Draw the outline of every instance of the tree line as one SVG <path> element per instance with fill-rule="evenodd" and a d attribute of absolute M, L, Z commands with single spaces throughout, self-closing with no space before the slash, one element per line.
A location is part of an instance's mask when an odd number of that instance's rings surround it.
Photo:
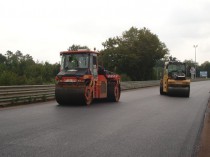
<path fill-rule="evenodd" d="M 47 62 L 42 63 L 38 62 L 35 62 L 32 57 L 28 54 L 24 55 L 19 50 L 14 53 L 10 51 L 7 51 L 5 55 L 4 55 L 0 53 L 0 84 L 1 86 L 14 85 L 28 85 L 45 84 L 54 83 L 54 79 L 56 74 L 58 73 L 60 65 L 56 63 L 57 64 L 51 64 Z"/>
<path fill-rule="evenodd" d="M 169 50 L 166 46 L 164 42 L 160 41 L 160 40 L 156 34 L 152 33 L 149 29 L 145 28 L 140 29 L 132 27 L 127 31 L 123 32 L 121 36 L 112 37 L 107 39 L 106 41 L 102 43 L 103 49 L 99 51 L 99 64 L 107 70 L 115 72 L 121 75 L 122 80 L 125 81 L 131 80 L 134 81 L 149 80 L 160 79 L 161 72 L 165 61 L 174 60 L 178 58 L 170 56 Z M 0 53 L 0 85 L 16 85 L 31 84 L 29 85 L 38 84 L 45 84 L 54 83 L 54 79 L 56 75 L 59 71 L 60 66 L 58 63 L 52 64 L 45 62 L 35 62 L 30 54 L 24 55 L 19 50 L 14 53 L 8 50 L 5 55 Z M 210 62 L 207 61 L 200 65 L 200 67 L 197 63 L 196 67 L 197 77 L 200 71 L 208 71 L 208 77 L 210 77 Z M 89 49 L 87 46 L 76 45 L 74 44 L 66 50 Z M 195 64 L 192 60 L 185 60 L 188 66 L 188 76 L 189 74 L 189 68 L 193 66 L 194 68 Z"/>
<path fill-rule="evenodd" d="M 169 50 L 166 46 L 164 42 L 160 41 L 160 40 L 156 34 L 152 33 L 149 29 L 145 28 L 140 29 L 132 27 L 127 31 L 123 32 L 121 36 L 117 36 L 109 39 L 102 43 L 105 49 L 100 51 L 100 62 L 104 67 L 117 73 L 121 74 L 123 80 L 131 80 L 135 81 L 152 80 L 160 79 L 162 71 L 163 66 L 166 61 L 178 61 L 177 58 L 170 55 Z M 199 65 L 191 60 L 185 60 L 187 67 L 187 74 L 190 78 L 190 68 L 196 66 L 196 76 L 200 77 L 200 71 L 207 71 L 208 77 L 210 77 L 210 62 L 208 61 L 204 62 L 203 64 Z"/>
<path fill-rule="evenodd" d="M 101 64 L 105 67 L 122 75 L 125 79 L 132 80 L 150 80 L 154 78 L 154 72 L 153 68 L 154 68 L 157 62 L 169 54 L 169 51 L 165 44 L 159 40 L 158 36 L 150 31 L 150 30 L 146 28 L 140 29 L 132 27 L 127 31 L 123 32 L 122 36 L 117 36 L 113 38 L 110 38 L 101 44 L 104 46 L 104 50 L 101 51 L 100 60 Z"/>

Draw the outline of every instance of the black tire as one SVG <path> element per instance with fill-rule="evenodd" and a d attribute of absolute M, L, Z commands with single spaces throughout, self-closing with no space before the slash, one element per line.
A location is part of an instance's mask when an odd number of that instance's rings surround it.
<path fill-rule="evenodd" d="M 107 94 L 108 100 L 114 102 L 118 102 L 120 98 L 121 92 L 120 85 L 115 82 L 109 82 L 108 85 L 108 90 Z"/>
<path fill-rule="evenodd" d="M 185 96 L 189 98 L 190 96 L 190 86 L 187 91 Z"/>
<path fill-rule="evenodd" d="M 65 105 L 67 103 L 63 101 L 61 97 L 60 99 L 60 96 L 57 96 L 56 92 L 55 94 L 55 98 L 56 102 L 60 105 Z"/>
<path fill-rule="evenodd" d="M 64 105 L 64 103 L 60 100 L 57 98 L 56 97 L 56 102 L 60 105 Z"/>

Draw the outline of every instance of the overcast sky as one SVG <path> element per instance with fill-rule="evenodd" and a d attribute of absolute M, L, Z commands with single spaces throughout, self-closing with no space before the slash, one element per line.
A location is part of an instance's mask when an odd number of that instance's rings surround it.
<path fill-rule="evenodd" d="M 129 30 L 132 26 L 140 29 L 144 27 L 148 28 L 151 32 L 157 35 L 161 41 L 165 43 L 169 50 L 171 55 L 182 61 L 186 59 L 195 61 L 195 49 L 192 45 L 198 45 L 196 52 L 196 61 L 200 64 L 206 61 L 210 61 L 210 0 L 0 0 L 0 53 L 5 54 L 7 50 L 14 52 L 19 50 L 24 54 L 30 54 L 35 60 L 44 61 L 48 61 L 51 63 L 60 62 L 59 52 L 65 50 L 73 44 L 83 45 L 87 46 L 92 50 L 95 46 L 98 51 L 103 48 L 101 43 L 105 41 L 110 37 L 121 36 L 123 32 Z"/>

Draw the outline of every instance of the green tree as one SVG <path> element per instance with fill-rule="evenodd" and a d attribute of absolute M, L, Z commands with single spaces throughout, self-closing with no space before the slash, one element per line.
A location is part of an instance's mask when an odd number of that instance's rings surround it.
<path fill-rule="evenodd" d="M 120 73 L 124 73 L 128 75 L 132 80 L 148 80 L 152 78 L 153 74 L 153 68 L 158 60 L 162 58 L 167 54 L 168 54 L 168 50 L 165 44 L 159 40 L 158 36 L 152 33 L 149 29 L 144 28 L 142 29 L 138 29 L 131 26 L 130 30 L 126 31 L 119 37 L 110 38 L 101 44 L 104 46 L 104 50 L 101 51 L 100 59 L 99 60 L 101 64 L 113 71 Z"/>
<path fill-rule="evenodd" d="M 51 64 L 47 62 L 43 63 L 38 63 L 40 62 L 35 63 L 33 59 L 30 55 L 23 55 L 19 50 L 14 53 L 11 51 L 7 51 L 5 55 L 0 54 L 0 73 L 1 71 L 0 80 L 0 85 L 13 85 L 34 84 L 54 83 L 54 79 L 56 74 L 58 73 L 60 65 L 58 64 Z"/>
<path fill-rule="evenodd" d="M 176 57 L 173 57 L 172 55 L 168 57 L 169 61 L 178 61 Z"/>
<path fill-rule="evenodd" d="M 2 64 L 6 63 L 6 57 L 0 53 L 0 64 Z"/>
<path fill-rule="evenodd" d="M 75 45 L 74 44 L 68 48 L 69 51 L 72 50 L 85 49 L 90 50 L 87 46 Z"/>

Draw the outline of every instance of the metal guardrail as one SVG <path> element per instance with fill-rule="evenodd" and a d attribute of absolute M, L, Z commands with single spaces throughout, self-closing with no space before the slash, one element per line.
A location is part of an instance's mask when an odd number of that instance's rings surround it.
<path fill-rule="evenodd" d="M 133 81 L 121 82 L 121 90 L 126 90 L 133 89 L 142 88 L 154 86 L 158 86 L 160 82 L 159 80 L 154 80 L 152 81 Z"/>
<path fill-rule="evenodd" d="M 35 102 L 51 100 L 55 98 L 55 92 L 54 94 L 55 86 L 56 85 L 52 84 L 50 85 L 30 85 L 10 86 L 0 86 L 0 107 L 9 106 L 7 105 L 21 104 L 25 103 L 26 104 Z M 159 84 L 159 80 L 154 80 L 150 81 L 133 81 L 121 82 L 121 90 L 124 90 L 141 88 L 154 86 L 158 86 Z M 208 80 L 210 79 L 199 79 L 195 80 L 191 80 L 193 81 L 197 81 Z"/>
<path fill-rule="evenodd" d="M 6 106 L 16 104 L 29 103 L 41 101 L 48 101 L 46 100 L 54 99 L 54 93 L 55 85 L 26 85 L 22 86 L 0 86 L 0 106 Z"/>
<path fill-rule="evenodd" d="M 30 85 L 10 86 L 0 86 L 0 106 L 2 107 L 10 105 L 21 104 L 27 104 L 35 102 L 44 101 L 50 100 L 55 98 L 54 89 L 55 91 L 55 85 L 53 84 L 49 85 Z M 121 82 L 121 89 L 124 90 L 139 88 L 146 87 L 154 86 L 159 84 L 159 81 L 129 81 L 127 82 Z"/>

